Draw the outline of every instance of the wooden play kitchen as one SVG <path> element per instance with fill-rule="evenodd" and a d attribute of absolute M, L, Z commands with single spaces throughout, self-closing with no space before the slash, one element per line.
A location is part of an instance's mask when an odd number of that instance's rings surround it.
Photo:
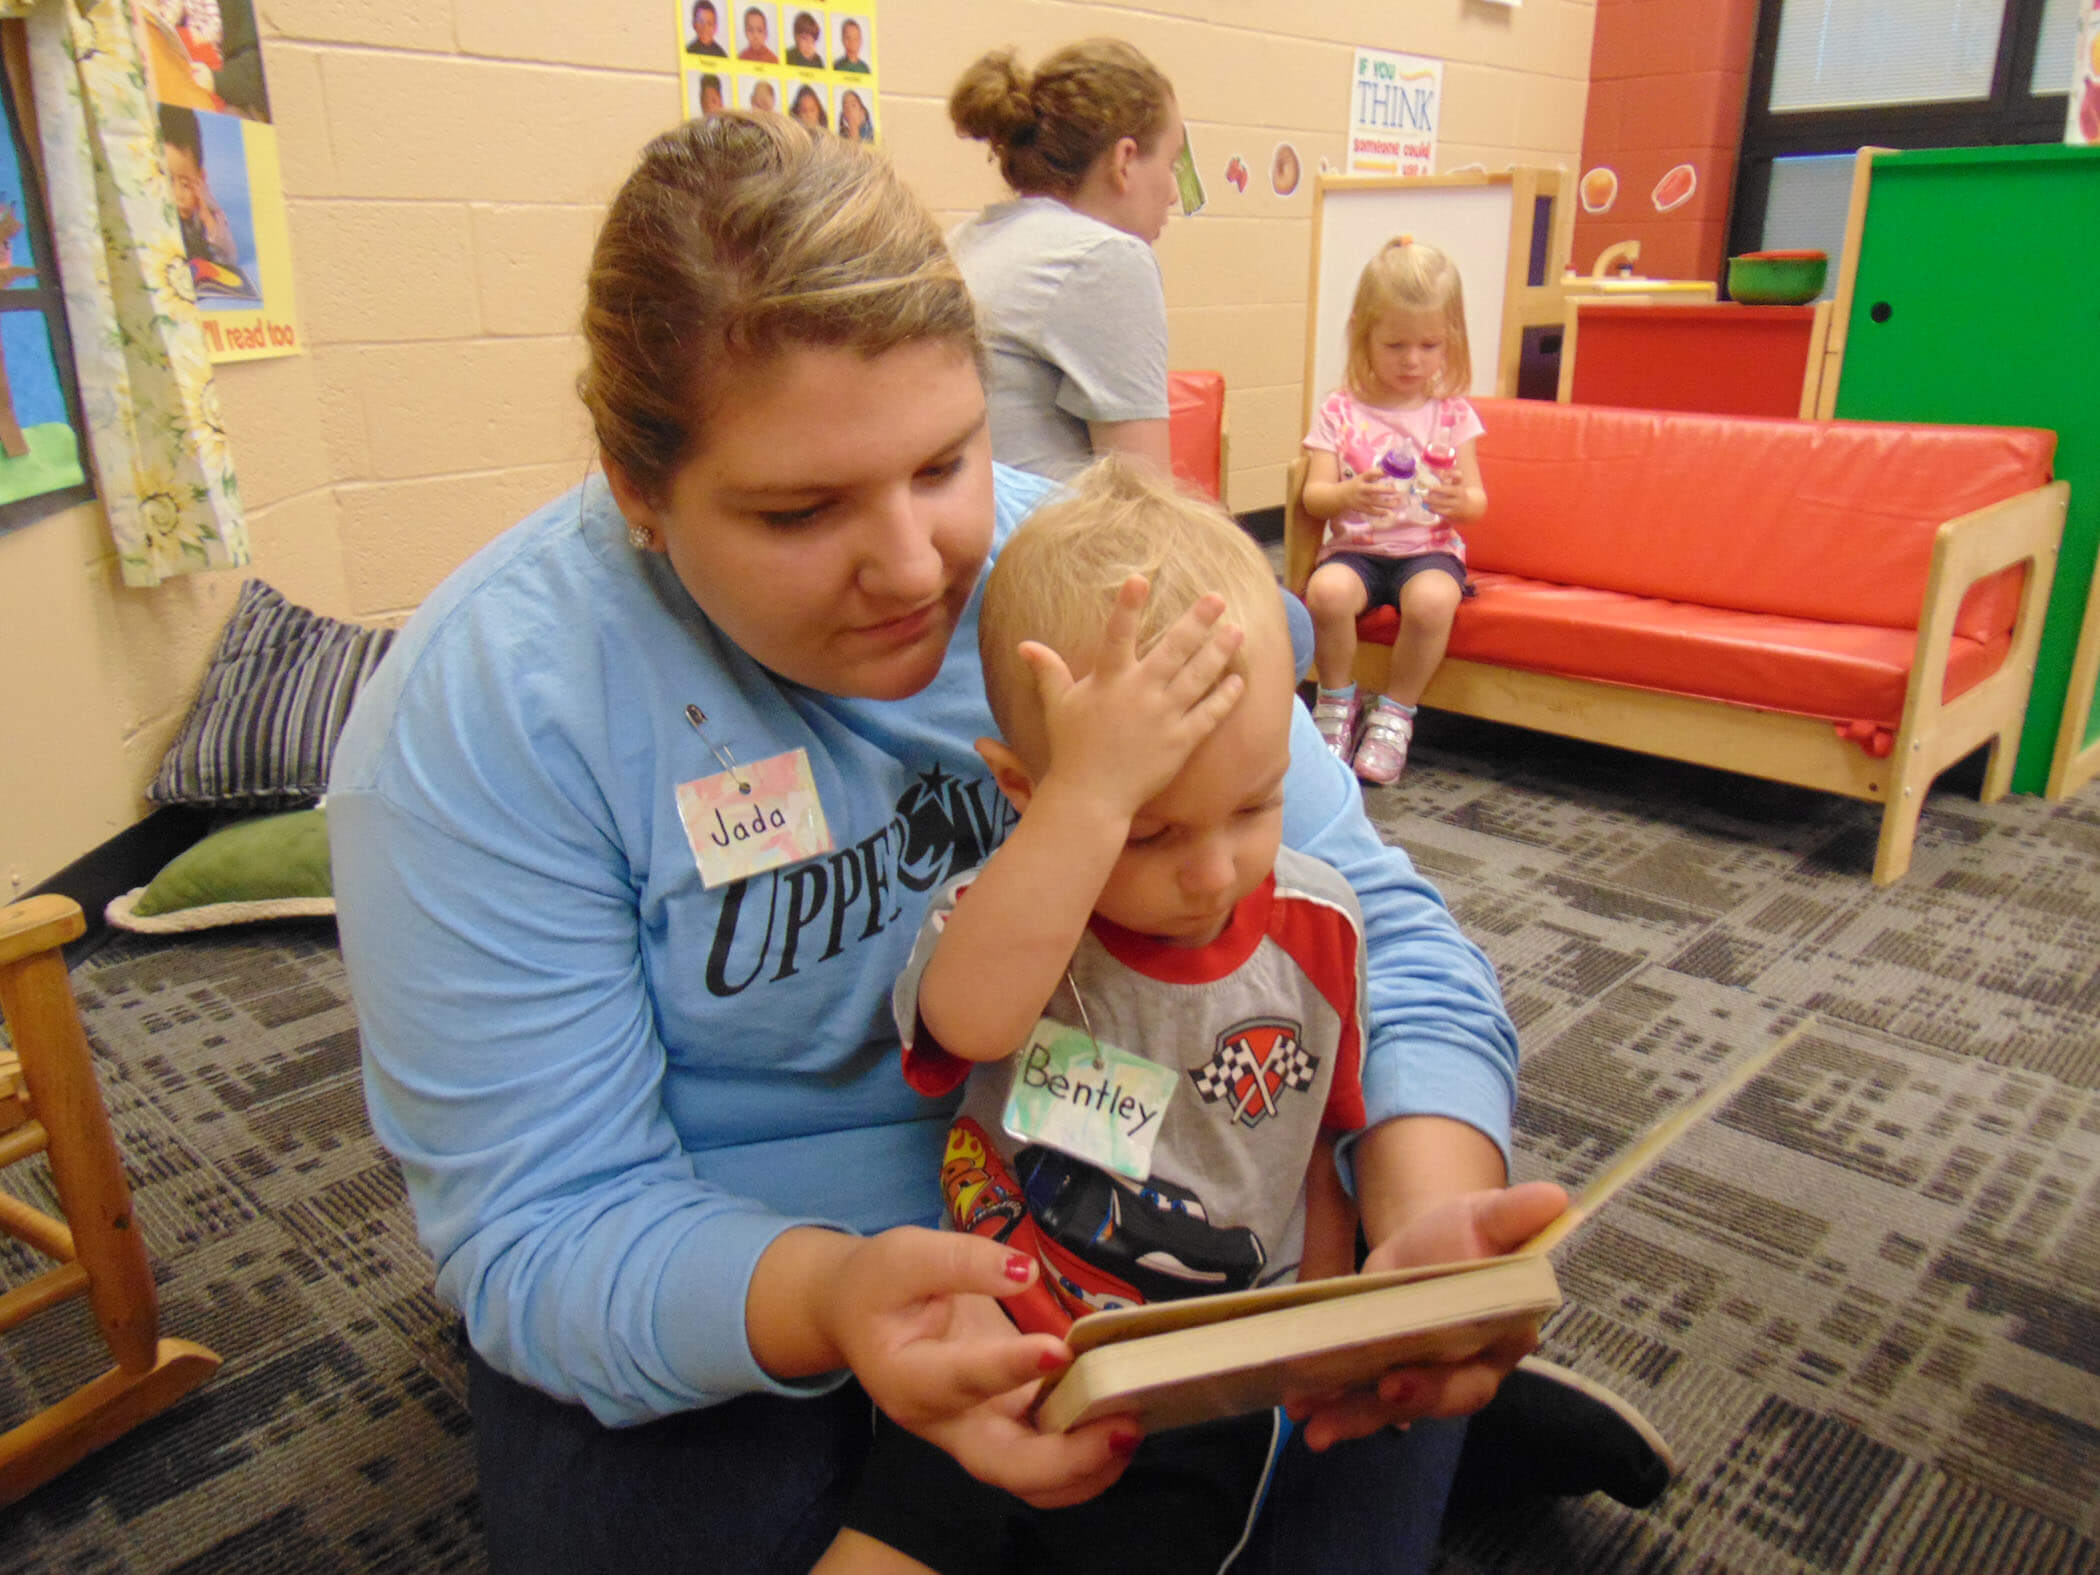
<path fill-rule="evenodd" d="M 2100 292 L 2094 264 L 2100 257 L 2100 147 L 2033 145 L 1929 150 L 1861 149 L 1857 161 L 1819 414 L 1847 419 L 2038 427 L 2056 432 L 2055 476 L 2070 483 L 2069 507 L 2013 784 L 2014 790 L 2063 797 L 2100 773 L 2100 718 L 2093 699 L 2100 672 L 2100 598 L 2091 595 L 2100 548 Z"/>
<path fill-rule="evenodd" d="M 1570 298 L 1559 363 L 1558 400 L 1567 403 L 1788 418 L 1810 418 L 1816 414 L 1831 304 L 1777 306 L 1706 302 L 1670 304 Z"/>

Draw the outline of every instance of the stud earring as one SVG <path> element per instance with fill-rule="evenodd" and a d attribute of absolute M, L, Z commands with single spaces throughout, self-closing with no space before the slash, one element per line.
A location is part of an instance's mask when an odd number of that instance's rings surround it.
<path fill-rule="evenodd" d="M 655 546 L 654 532 L 646 526 L 637 524 L 629 526 L 628 539 L 631 547 L 637 551 L 649 551 Z"/>

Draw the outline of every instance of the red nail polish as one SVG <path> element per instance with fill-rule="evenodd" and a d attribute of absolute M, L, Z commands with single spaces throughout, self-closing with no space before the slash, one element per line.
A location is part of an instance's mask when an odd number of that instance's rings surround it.
<path fill-rule="evenodd" d="M 1141 1442 L 1141 1434 L 1120 1431 L 1112 1434 L 1109 1440 L 1109 1447 L 1114 1454 L 1121 1458 L 1128 1458 L 1135 1453 Z"/>
<path fill-rule="evenodd" d="M 1004 1270 L 1006 1277 L 1017 1283 L 1025 1283 L 1029 1280 L 1031 1271 L 1031 1260 L 1026 1254 L 1015 1253 L 1009 1255 Z"/>
<path fill-rule="evenodd" d="M 1039 1370 L 1045 1373 L 1056 1371 L 1067 1365 L 1067 1359 L 1054 1349 L 1041 1352 L 1038 1359 Z"/>

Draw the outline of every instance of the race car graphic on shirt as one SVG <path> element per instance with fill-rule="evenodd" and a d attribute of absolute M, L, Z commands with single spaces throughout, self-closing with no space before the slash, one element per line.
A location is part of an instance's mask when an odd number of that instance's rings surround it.
<path fill-rule="evenodd" d="M 1006 1242 L 1026 1215 L 1024 1196 L 977 1122 L 966 1117 L 957 1119 L 950 1127 L 941 1174 L 941 1184 L 950 1219 L 958 1230 Z"/>
<path fill-rule="evenodd" d="M 1252 1229 L 1213 1225 L 1198 1194 L 1157 1177 L 1141 1182 L 1103 1170 L 1056 1151 L 1031 1144 L 1014 1157 L 1030 1213 L 1044 1242 L 1044 1264 L 1055 1272 L 1060 1297 L 1086 1311 L 1248 1288 L 1256 1284 L 1268 1257 Z"/>
<path fill-rule="evenodd" d="M 1040 1145 L 1022 1147 L 1010 1171 L 980 1126 L 968 1117 L 959 1117 L 950 1127 L 940 1179 L 949 1218 L 956 1229 L 996 1240 L 1038 1258 L 1041 1278 L 1023 1296 L 1003 1298 L 1001 1303 L 1023 1330 L 1062 1334 L 1072 1320 L 1091 1312 L 1251 1287 L 1259 1283 L 1269 1256 L 1254 1230 L 1213 1224 L 1199 1194 L 1157 1176 L 1141 1183 Z"/>
<path fill-rule="evenodd" d="M 1038 1279 L 1024 1291 L 1001 1298 L 1000 1305 L 1022 1332 L 1051 1334 L 1062 1338 L 1078 1314 L 1090 1309 L 1059 1293 L 1041 1234 L 1027 1215 L 1021 1189 L 977 1122 L 962 1116 L 950 1126 L 940 1181 L 950 1220 L 957 1230 L 987 1237 L 1035 1257 L 1042 1266 Z"/>

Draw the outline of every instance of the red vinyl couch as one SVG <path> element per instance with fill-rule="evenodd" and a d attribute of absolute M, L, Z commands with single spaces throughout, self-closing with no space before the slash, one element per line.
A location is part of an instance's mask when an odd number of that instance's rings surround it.
<path fill-rule="evenodd" d="M 1992 747 L 1982 795 L 1987 803 L 2008 791 L 2069 490 L 2049 480 L 2055 434 L 2024 429 L 1781 420 L 1483 399 L 1478 457 L 1490 509 L 1464 530 L 1476 596 L 1460 607 L 1446 657 L 1423 698 L 1428 706 L 1852 796 L 1885 805 L 1873 879 L 1885 885 L 1907 870 L 1921 804 L 1937 773 L 1986 743 Z M 1286 579 L 1301 593 L 1324 529 L 1298 506 L 1304 461 L 1293 469 L 1287 510 Z M 1387 608 L 1360 620 L 1359 683 L 1382 689 L 1398 616 Z"/>

